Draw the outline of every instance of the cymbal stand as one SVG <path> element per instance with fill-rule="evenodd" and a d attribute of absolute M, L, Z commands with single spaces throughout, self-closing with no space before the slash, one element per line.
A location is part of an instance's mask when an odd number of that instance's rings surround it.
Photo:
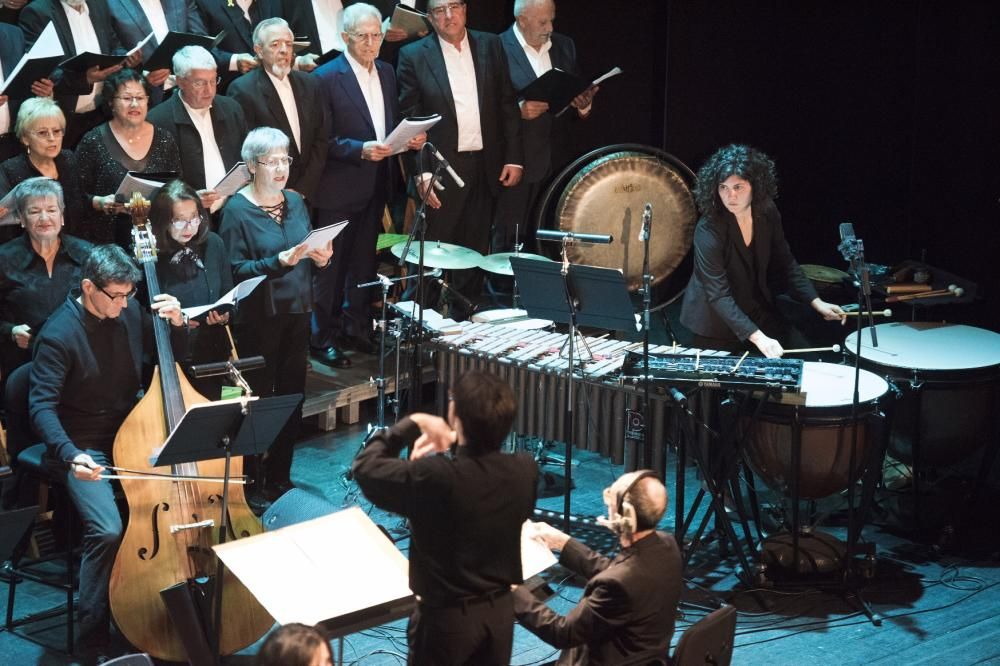
<path fill-rule="evenodd" d="M 427 201 L 441 178 L 441 173 L 445 166 L 443 161 L 437 159 L 428 185 L 415 212 L 412 229 L 401 254 L 398 265 L 404 265 L 414 238 L 418 241 L 417 302 L 419 309 L 417 317 L 411 321 L 411 330 L 416 329 L 413 337 L 413 361 L 410 380 L 409 411 L 414 413 L 419 407 L 420 397 L 422 386 L 423 364 L 421 344 L 423 327 L 423 309 L 425 305 L 425 292 L 424 267 L 426 232 L 427 223 L 426 218 Z M 420 153 L 420 161 L 422 165 L 425 144 Z M 421 167 L 417 173 L 425 173 Z"/>

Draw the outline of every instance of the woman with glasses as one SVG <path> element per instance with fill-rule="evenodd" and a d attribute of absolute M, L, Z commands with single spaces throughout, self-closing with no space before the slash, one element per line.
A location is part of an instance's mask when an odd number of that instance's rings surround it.
<path fill-rule="evenodd" d="M 22 235 L 0 246 L 0 373 L 5 378 L 15 368 L 30 360 L 35 335 L 42 325 L 80 281 L 80 269 L 92 246 L 88 242 L 64 233 L 64 191 L 57 181 L 44 177 L 34 177 L 22 181 L 13 192 L 15 213 L 24 231 Z"/>
<path fill-rule="evenodd" d="M 77 233 L 85 213 L 83 196 L 80 184 L 76 157 L 71 151 L 63 149 L 66 121 L 62 110 L 52 99 L 43 97 L 32 97 L 21 104 L 15 123 L 15 133 L 19 142 L 24 146 L 25 152 L 0 163 L 0 196 L 5 195 L 21 182 L 30 178 L 42 176 L 58 181 L 62 188 L 62 195 L 65 202 L 65 225 L 70 232 Z M 0 242 L 8 240 L 20 231 L 17 226 L 0 227 Z M 0 215 L 6 214 L 1 209 Z"/>
<path fill-rule="evenodd" d="M 291 162 L 288 136 L 275 128 L 261 127 L 250 132 L 243 143 L 241 155 L 252 176 L 252 181 L 229 200 L 223 209 L 220 234 L 225 242 L 235 281 L 266 275 L 265 281 L 241 303 L 235 329 L 238 351 L 242 356 L 262 355 L 266 361 L 266 367 L 248 375 L 248 381 L 259 396 L 296 394 L 304 392 L 312 302 L 312 271 L 326 269 L 333 253 L 332 245 L 310 250 L 304 240 L 311 230 L 309 213 L 301 195 L 285 188 Z M 269 452 L 265 464 L 266 489 L 273 498 L 290 488 L 290 470 L 294 445 L 302 416 L 293 414 Z M 252 507 L 257 509 L 261 505 L 252 497 L 247 497 Z"/>
<path fill-rule="evenodd" d="M 115 192 L 128 172 L 153 174 L 172 173 L 182 178 L 180 157 L 175 139 L 169 132 L 156 128 L 146 118 L 151 87 L 139 71 L 123 68 L 105 81 L 103 103 L 112 119 L 87 133 L 76 149 L 77 159 L 82 168 L 81 181 L 83 190 L 90 207 L 82 235 L 96 243 L 114 242 L 127 249 L 131 244 L 131 219 L 124 211 L 121 200 L 116 200 Z"/>
<path fill-rule="evenodd" d="M 158 191 L 151 204 L 149 219 L 158 250 L 157 275 L 161 291 L 172 294 L 187 307 L 206 305 L 215 302 L 233 287 L 228 257 L 222 239 L 210 230 L 209 217 L 196 191 L 183 181 L 173 180 Z M 228 359 L 231 351 L 225 328 L 231 316 L 211 310 L 205 317 L 189 320 L 188 356 L 178 360 L 186 370 L 191 364 L 224 361 Z M 197 379 L 189 376 L 190 383 L 206 398 L 217 401 L 221 396 L 222 378 Z"/>

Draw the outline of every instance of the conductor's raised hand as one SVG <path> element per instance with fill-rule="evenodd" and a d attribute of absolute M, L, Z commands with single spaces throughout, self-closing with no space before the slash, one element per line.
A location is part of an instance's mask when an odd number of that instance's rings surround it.
<path fill-rule="evenodd" d="M 451 448 L 457 441 L 457 435 L 445 419 L 440 417 L 424 413 L 414 413 L 408 417 L 417 425 L 421 432 L 414 444 L 411 451 L 411 459 L 418 459 L 428 455 L 445 452 Z"/>

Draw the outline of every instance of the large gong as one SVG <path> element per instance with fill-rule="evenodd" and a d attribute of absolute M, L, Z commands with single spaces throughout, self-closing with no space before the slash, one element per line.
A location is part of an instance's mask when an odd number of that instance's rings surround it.
<path fill-rule="evenodd" d="M 613 243 L 604 245 L 573 244 L 567 250 L 569 260 L 574 263 L 622 269 L 631 291 L 638 289 L 642 284 L 643 242 L 638 240 L 645 204 L 653 204 L 650 246 L 650 266 L 656 285 L 673 274 L 689 252 L 697 219 L 696 208 L 691 190 L 694 175 L 683 163 L 668 154 L 651 147 L 630 144 L 604 148 L 578 160 L 570 167 L 579 169 L 568 182 L 556 206 L 555 219 L 558 230 L 613 235 Z M 596 153 L 600 155 L 585 162 Z"/>

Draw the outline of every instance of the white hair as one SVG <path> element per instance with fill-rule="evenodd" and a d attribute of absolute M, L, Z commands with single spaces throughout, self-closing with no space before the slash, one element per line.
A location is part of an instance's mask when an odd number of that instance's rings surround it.
<path fill-rule="evenodd" d="M 172 66 L 175 76 L 182 78 L 186 77 L 194 70 L 204 69 L 205 70 L 217 70 L 217 64 L 209 51 L 203 47 L 195 45 L 183 47 L 176 52 L 172 59 Z"/>
<path fill-rule="evenodd" d="M 256 27 L 253 32 L 252 40 L 255 46 L 264 46 L 264 33 L 272 29 L 281 28 L 292 34 L 294 40 L 294 34 L 286 20 L 279 17 L 262 20 Z"/>
<path fill-rule="evenodd" d="M 259 127 L 249 132 L 244 141 L 241 148 L 241 158 L 244 163 L 251 164 L 263 156 L 277 149 L 288 150 L 290 144 L 288 136 L 280 130 L 270 127 Z"/>
<path fill-rule="evenodd" d="M 554 4 L 554 0 L 514 0 L 513 16 L 516 18 L 520 16 L 525 10 L 536 6 Z"/>
<path fill-rule="evenodd" d="M 378 9 L 371 4 L 361 3 L 356 3 L 344 9 L 342 16 L 342 32 L 353 32 L 358 25 L 366 18 L 374 18 L 380 25 L 382 22 L 382 16 Z"/>

